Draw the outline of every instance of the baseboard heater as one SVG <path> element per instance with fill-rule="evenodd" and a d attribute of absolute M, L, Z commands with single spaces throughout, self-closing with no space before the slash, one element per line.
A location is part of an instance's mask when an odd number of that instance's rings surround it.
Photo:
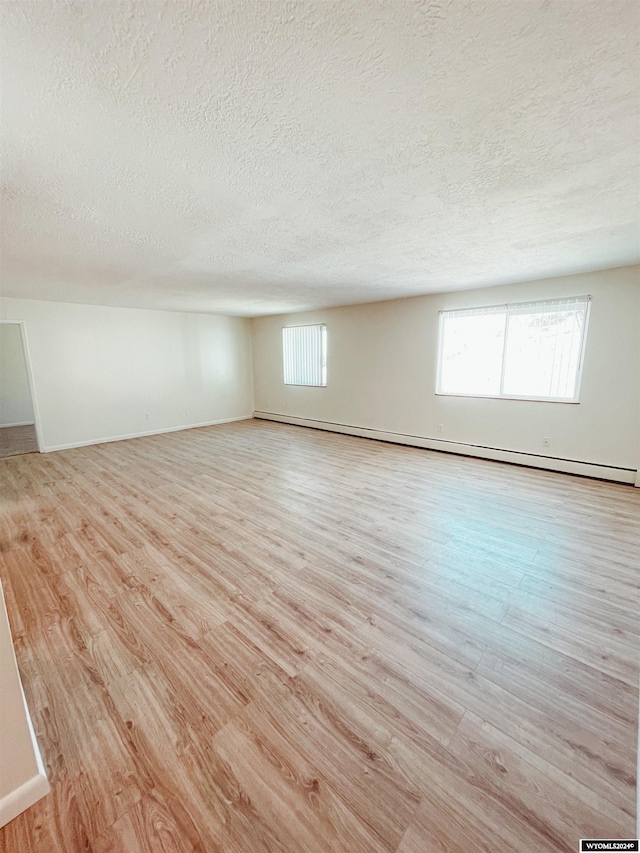
<path fill-rule="evenodd" d="M 254 418 L 273 421 L 362 437 L 393 443 L 505 462 L 513 464 L 629 484 L 635 484 L 637 473 L 636 469 L 602 465 L 594 463 L 473 444 L 400 433 L 294 416 L 256 410 L 254 414 Z"/>

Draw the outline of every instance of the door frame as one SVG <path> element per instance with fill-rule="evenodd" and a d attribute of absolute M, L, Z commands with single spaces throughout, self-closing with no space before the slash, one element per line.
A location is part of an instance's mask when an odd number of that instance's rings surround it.
<path fill-rule="evenodd" d="M 39 410 L 33 374 L 27 334 L 26 324 L 24 320 L 4 319 L 0 319 L 0 324 L 5 325 L 16 325 L 19 327 L 23 353 L 26 365 L 29 388 L 30 392 L 34 415 L 34 423 L 38 448 L 38 452 L 43 452 L 43 442 Z"/>

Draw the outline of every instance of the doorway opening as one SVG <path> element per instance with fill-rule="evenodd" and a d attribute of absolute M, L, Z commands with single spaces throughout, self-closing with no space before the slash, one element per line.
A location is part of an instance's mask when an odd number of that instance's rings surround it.
<path fill-rule="evenodd" d="M 23 322 L 17 321 L 4 321 L 0 322 L 0 458 L 28 453 L 39 452 L 41 448 L 40 435 L 26 335 Z"/>

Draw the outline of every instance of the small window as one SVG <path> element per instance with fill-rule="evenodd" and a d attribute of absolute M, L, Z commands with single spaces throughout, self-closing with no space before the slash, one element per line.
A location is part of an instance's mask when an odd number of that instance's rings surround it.
<path fill-rule="evenodd" d="M 285 327 L 281 330 L 283 334 L 283 362 L 284 384 L 306 386 L 327 386 L 327 341 L 326 324 L 313 325 Z"/>
<path fill-rule="evenodd" d="M 439 359 L 437 393 L 450 395 L 496 397 L 578 403 L 582 363 L 590 305 L 590 296 L 539 302 L 532 302 L 473 309 L 440 312 Z"/>

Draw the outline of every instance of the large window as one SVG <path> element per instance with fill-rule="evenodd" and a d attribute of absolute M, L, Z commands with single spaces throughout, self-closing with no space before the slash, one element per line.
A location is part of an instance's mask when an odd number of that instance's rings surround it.
<path fill-rule="evenodd" d="M 283 362 L 284 384 L 293 385 L 316 386 L 327 386 L 327 339 L 326 328 L 324 324 L 314 325 L 284 327 L 282 331 L 283 339 Z"/>
<path fill-rule="evenodd" d="M 538 302 L 533 302 L 464 310 L 444 311 L 440 313 L 439 358 L 437 393 L 452 395 L 498 397 L 566 402 L 578 402 L 581 370 L 590 305 L 589 296 Z"/>

